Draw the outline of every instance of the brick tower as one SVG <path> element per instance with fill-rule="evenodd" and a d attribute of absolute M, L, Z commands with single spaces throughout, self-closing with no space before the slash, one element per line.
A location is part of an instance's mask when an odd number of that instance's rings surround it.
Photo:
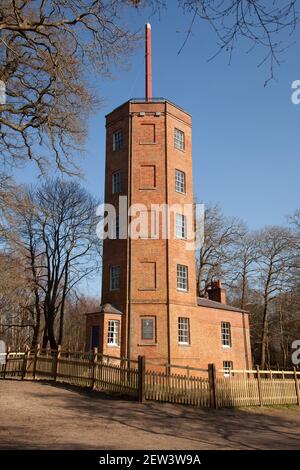
<path fill-rule="evenodd" d="M 101 328 L 105 337 L 109 329 L 119 328 L 117 334 L 119 339 L 114 346 L 109 347 L 103 342 L 103 352 L 120 354 L 134 358 L 139 354 L 145 354 L 154 359 L 169 360 L 172 352 L 171 336 L 173 327 L 177 329 L 177 319 L 173 318 L 175 311 L 177 316 L 189 306 L 196 306 L 195 256 L 193 251 L 185 251 L 185 241 L 186 221 L 180 208 L 184 204 L 193 204 L 192 171 L 191 116 L 176 105 L 164 99 L 152 99 L 151 94 L 151 62 L 148 61 L 150 25 L 146 25 L 146 77 L 146 98 L 137 100 L 133 99 L 125 103 L 106 116 L 105 202 L 113 205 L 119 215 L 119 196 L 127 196 L 128 208 L 135 204 L 143 204 L 148 212 L 149 222 L 149 233 L 141 234 L 138 239 L 104 239 L 103 258 L 102 294 L 103 324 Z M 170 213 L 170 239 L 162 239 L 163 223 L 161 217 L 157 218 L 151 210 L 152 204 L 163 205 L 178 204 L 177 213 Z M 176 220 L 178 238 L 174 235 Z M 177 285 L 179 277 L 181 281 L 181 286 Z M 133 217 L 129 217 L 128 223 L 132 221 Z M 179 232 L 181 225 L 182 237 Z M 150 233 L 152 227 L 155 233 Z"/>
<path fill-rule="evenodd" d="M 134 360 L 139 355 L 145 355 L 151 362 L 197 366 L 210 360 L 233 359 L 233 348 L 221 349 L 221 329 L 228 319 L 236 329 L 238 357 L 243 357 L 245 345 L 249 343 L 249 331 L 244 328 L 241 315 L 225 305 L 212 301 L 201 302 L 196 293 L 196 262 L 194 249 L 187 249 L 187 228 L 194 225 L 192 209 L 188 218 L 185 214 L 186 205 L 193 209 L 192 165 L 192 117 L 181 108 L 165 99 L 152 98 L 150 25 L 146 25 L 146 99 L 131 99 L 106 116 L 105 203 L 114 206 L 117 216 L 114 229 L 115 239 L 107 238 L 103 243 L 102 301 L 100 311 L 87 314 L 87 349 L 97 345 L 102 353 L 112 356 L 125 356 Z M 127 236 L 130 231 L 127 227 L 138 217 L 144 216 L 150 221 L 140 231 L 138 237 Z M 155 205 L 166 208 L 168 224 L 169 237 L 164 236 L 166 221 L 152 209 Z"/>

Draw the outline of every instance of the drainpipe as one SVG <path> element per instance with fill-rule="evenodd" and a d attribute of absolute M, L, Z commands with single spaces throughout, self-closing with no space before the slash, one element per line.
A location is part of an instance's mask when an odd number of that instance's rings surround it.
<path fill-rule="evenodd" d="M 245 314 L 243 311 L 242 315 L 243 331 L 244 340 L 245 358 L 246 369 L 248 370 L 249 368 L 249 354 L 247 340 L 247 335 L 245 321 Z"/>
<path fill-rule="evenodd" d="M 168 364 L 172 363 L 171 362 L 171 355 L 170 332 L 170 290 L 169 275 L 170 271 L 169 260 L 169 240 L 167 235 L 166 240 L 166 269 L 167 277 L 166 281 L 167 299 L 167 338 L 168 352 L 167 350 L 168 356 Z M 165 102 L 165 180 L 166 210 L 167 211 L 166 224 L 167 234 L 169 234 L 169 210 L 168 205 L 169 201 L 168 182 L 168 149 L 167 130 L 168 132 L 167 123 L 167 102 Z"/>
<path fill-rule="evenodd" d="M 132 253 L 132 244 L 131 235 L 129 232 L 128 236 L 127 251 L 128 261 L 127 284 L 127 358 L 130 359 L 131 355 L 130 347 L 131 345 L 130 327 L 131 325 L 131 298 L 132 292 L 131 283 L 132 273 L 131 275 L 132 265 L 131 259 Z M 128 176 L 129 180 L 128 189 L 128 211 L 132 204 L 133 167 L 132 163 L 133 157 L 133 119 L 134 115 L 131 111 L 131 103 L 129 103 L 129 113 L 130 117 L 129 126 L 129 161 Z M 129 228 L 129 217 L 127 214 L 128 226 Z"/>

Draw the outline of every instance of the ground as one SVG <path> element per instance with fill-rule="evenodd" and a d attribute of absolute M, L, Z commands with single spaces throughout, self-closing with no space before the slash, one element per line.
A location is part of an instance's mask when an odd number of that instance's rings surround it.
<path fill-rule="evenodd" d="M 300 407 L 273 407 L 211 410 L 200 409 L 196 407 L 150 402 L 142 404 L 117 398 L 110 398 L 99 393 L 56 384 L 28 381 L 0 380 L 0 449 L 7 449 L 135 449 L 208 449 L 300 449 Z"/>

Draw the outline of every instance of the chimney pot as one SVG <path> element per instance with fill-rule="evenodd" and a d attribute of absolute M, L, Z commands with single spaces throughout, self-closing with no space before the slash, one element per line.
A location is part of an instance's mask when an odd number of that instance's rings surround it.
<path fill-rule="evenodd" d="M 220 280 L 216 280 L 211 282 L 211 285 L 207 292 L 208 292 L 208 296 L 210 300 L 225 304 L 226 304 L 226 290 L 223 288 Z"/>

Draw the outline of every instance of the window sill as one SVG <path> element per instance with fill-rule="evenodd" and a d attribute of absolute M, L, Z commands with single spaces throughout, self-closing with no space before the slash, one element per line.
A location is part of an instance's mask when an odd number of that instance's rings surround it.
<path fill-rule="evenodd" d="M 114 344 L 108 344 L 106 345 L 110 348 L 120 348 L 120 345 Z"/>
<path fill-rule="evenodd" d="M 183 196 L 186 196 L 188 194 L 186 192 L 182 192 L 175 189 L 175 191 L 178 195 L 179 194 Z"/>
<path fill-rule="evenodd" d="M 158 235 L 156 235 L 152 237 L 147 237 L 139 236 L 138 239 L 141 240 L 157 240 L 159 239 Z"/>
<path fill-rule="evenodd" d="M 192 345 L 189 343 L 178 343 L 178 346 L 183 347 L 189 347 Z"/>
<path fill-rule="evenodd" d="M 147 346 L 157 346 L 157 342 L 150 342 L 152 343 L 148 342 L 150 343 L 144 342 L 146 343 L 141 342 L 143 343 L 138 343 L 138 346 L 142 347 Z"/>
<path fill-rule="evenodd" d="M 187 293 L 190 292 L 186 289 L 177 288 L 177 291 L 183 293 Z"/>
<path fill-rule="evenodd" d="M 157 190 L 157 187 L 151 187 L 147 188 L 139 188 L 140 191 L 150 191 Z"/>
<path fill-rule="evenodd" d="M 156 142 L 141 142 L 140 140 L 139 145 L 155 145 L 158 143 Z"/>
<path fill-rule="evenodd" d="M 232 349 L 232 346 L 222 345 L 222 349 Z"/>
<path fill-rule="evenodd" d="M 156 288 L 139 288 L 138 291 L 147 291 L 145 292 L 151 291 L 155 291 L 158 289 Z"/>

